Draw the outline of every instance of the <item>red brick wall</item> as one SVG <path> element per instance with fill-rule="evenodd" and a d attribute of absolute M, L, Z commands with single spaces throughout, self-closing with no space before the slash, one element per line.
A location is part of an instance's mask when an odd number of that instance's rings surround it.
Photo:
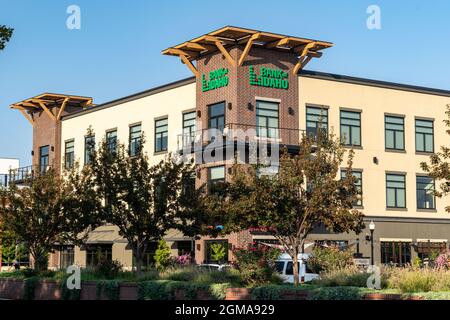
<path fill-rule="evenodd" d="M 225 101 L 225 124 L 240 124 L 254 126 L 256 125 L 256 97 L 280 100 L 279 111 L 279 122 L 280 128 L 289 128 L 294 130 L 281 130 L 282 143 L 295 142 L 295 137 L 298 137 L 299 117 L 298 76 L 293 74 L 292 70 L 297 60 L 297 55 L 287 52 L 282 52 L 260 48 L 254 46 L 247 57 L 242 66 L 232 66 L 220 52 L 203 57 L 196 62 L 199 73 L 196 84 L 196 107 L 202 116 L 197 117 L 197 127 L 205 129 L 208 127 L 208 105 Z M 288 73 L 289 86 L 288 90 L 254 86 L 250 85 L 249 78 L 249 65 L 253 65 L 257 74 L 261 66 L 280 69 Z M 221 68 L 227 68 L 229 81 L 228 86 L 205 92 L 202 92 L 202 73 L 209 79 L 209 72 Z M 251 234 L 246 231 L 238 234 L 232 234 L 223 238 L 228 240 L 231 245 L 229 254 L 230 260 L 234 258 L 231 252 L 231 247 L 246 247 L 252 240 Z M 198 264 L 205 260 L 205 240 L 210 239 L 206 237 L 196 241 L 195 259 Z M 207 183 L 207 167 L 221 165 L 221 162 L 202 165 L 197 180 L 197 187 Z M 228 50 L 234 60 L 238 61 L 244 47 L 239 45 Z M 249 102 L 254 107 L 250 110 L 248 106 Z M 293 109 L 293 113 L 289 114 L 289 108 Z M 239 127 L 234 125 L 233 129 Z M 231 102 L 231 109 L 228 107 Z M 200 250 L 197 250 L 199 244 Z"/>

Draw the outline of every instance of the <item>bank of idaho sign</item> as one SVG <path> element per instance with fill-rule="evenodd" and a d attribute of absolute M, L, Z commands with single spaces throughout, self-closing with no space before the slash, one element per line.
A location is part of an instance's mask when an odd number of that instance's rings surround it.
<path fill-rule="evenodd" d="M 256 74 L 254 67 L 250 65 L 249 69 L 249 73 L 250 85 L 266 87 L 270 88 L 283 89 L 287 90 L 289 88 L 288 73 L 280 69 L 270 68 L 264 67 L 260 67 L 259 74 Z"/>
<path fill-rule="evenodd" d="M 202 92 L 204 92 L 228 86 L 229 81 L 228 74 L 228 69 L 224 68 L 219 68 L 221 69 L 214 70 L 209 72 L 209 79 L 206 79 L 206 78 L 205 74 L 202 74 Z"/>

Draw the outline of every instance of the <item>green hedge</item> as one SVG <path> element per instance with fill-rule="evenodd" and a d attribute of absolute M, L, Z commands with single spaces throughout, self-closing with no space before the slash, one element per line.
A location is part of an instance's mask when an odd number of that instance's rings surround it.
<path fill-rule="evenodd" d="M 198 291 L 205 291 L 209 293 L 213 299 L 222 300 L 226 297 L 226 289 L 231 286 L 227 283 L 219 284 L 202 284 L 178 281 L 164 280 L 157 280 L 153 281 L 149 281 L 140 283 L 138 289 L 138 300 L 171 300 L 175 299 L 176 291 L 183 291 L 186 300 L 194 300 L 198 298 Z"/>
<path fill-rule="evenodd" d="M 271 285 L 267 286 L 262 286 L 253 288 L 251 296 L 253 300 L 278 300 L 283 299 L 283 294 L 302 292 L 308 292 L 307 299 L 310 300 L 358 300 L 362 299 L 365 293 L 361 288 L 353 287 L 318 287 L 311 285 L 302 285 L 297 287 L 282 285 Z"/>

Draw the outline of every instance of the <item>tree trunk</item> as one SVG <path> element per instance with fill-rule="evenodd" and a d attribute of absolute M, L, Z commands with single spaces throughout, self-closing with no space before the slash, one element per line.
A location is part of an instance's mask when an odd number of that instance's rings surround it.
<path fill-rule="evenodd" d="M 138 257 L 135 257 L 136 259 L 136 274 L 139 278 L 142 274 L 142 271 L 143 261 L 142 257 L 137 258 Z"/>
<path fill-rule="evenodd" d="M 294 284 L 294 285 L 296 288 L 299 284 L 299 274 L 298 255 L 298 247 L 299 246 L 295 245 L 293 247 L 293 252 L 294 254 L 292 258 L 293 258 Z"/>

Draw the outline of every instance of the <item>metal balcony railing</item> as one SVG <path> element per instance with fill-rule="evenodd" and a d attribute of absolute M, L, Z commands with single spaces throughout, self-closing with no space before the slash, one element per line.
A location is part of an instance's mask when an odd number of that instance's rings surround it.
<path fill-rule="evenodd" d="M 178 151 L 189 152 L 193 152 L 206 146 L 207 145 L 220 139 L 225 143 L 223 144 L 239 141 L 247 143 L 250 142 L 263 141 L 272 144 L 276 143 L 287 146 L 298 146 L 305 131 L 304 130 L 288 128 L 279 128 L 235 123 L 225 124 L 224 128 L 212 128 L 204 129 L 193 132 L 178 135 L 177 144 Z"/>
<path fill-rule="evenodd" d="M 28 181 L 30 181 L 35 177 L 45 173 L 52 167 L 48 165 L 36 165 L 34 166 L 30 166 L 13 169 L 9 171 L 9 178 L 8 180 L 9 184 L 13 183 L 18 184 L 22 184 Z"/>

